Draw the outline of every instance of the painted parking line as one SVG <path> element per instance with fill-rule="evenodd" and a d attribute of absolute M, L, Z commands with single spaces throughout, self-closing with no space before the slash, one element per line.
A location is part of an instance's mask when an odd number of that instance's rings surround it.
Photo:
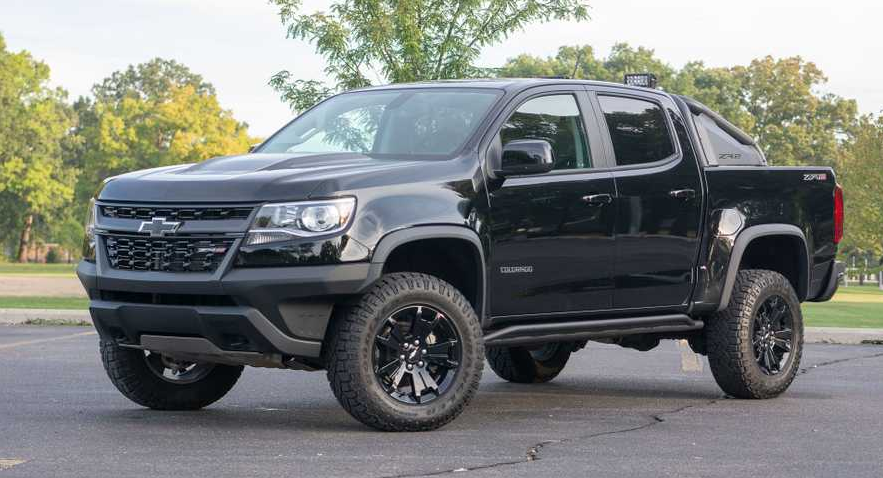
<path fill-rule="evenodd" d="M 678 347 L 680 351 L 681 359 L 681 371 L 688 373 L 698 373 L 703 371 L 703 364 L 700 356 L 692 351 L 687 340 L 677 340 Z"/>
<path fill-rule="evenodd" d="M 83 336 L 96 335 L 97 331 L 88 331 L 79 333 L 42 339 L 37 339 L 24 341 L 14 342 L 6 344 L 0 344 L 0 351 L 19 347 L 55 341 L 64 340 Z"/>
<path fill-rule="evenodd" d="M 0 471 L 9 469 L 15 466 L 20 465 L 26 462 L 28 460 L 14 459 L 0 459 Z"/>

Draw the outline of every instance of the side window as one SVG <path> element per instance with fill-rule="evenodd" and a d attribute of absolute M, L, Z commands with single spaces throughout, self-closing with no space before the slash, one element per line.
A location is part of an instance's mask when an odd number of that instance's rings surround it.
<path fill-rule="evenodd" d="M 503 145 L 513 140 L 534 139 L 546 140 L 551 144 L 555 158 L 554 170 L 592 168 L 592 160 L 588 145 L 583 121 L 575 97 L 570 94 L 560 94 L 540 97 L 529 100 L 519 106 L 503 125 L 500 131 L 500 137 Z"/>
<path fill-rule="evenodd" d="M 723 166 L 734 165 L 766 165 L 765 158 L 755 145 L 744 145 L 737 139 L 718 126 L 714 119 L 705 114 L 694 115 L 694 123 L 699 131 L 701 140 L 708 156 L 718 164 Z"/>
<path fill-rule="evenodd" d="M 662 110 L 656 103 L 638 99 L 602 95 L 598 97 L 609 130 L 617 165 L 635 165 L 660 161 L 674 154 L 674 145 Z"/>

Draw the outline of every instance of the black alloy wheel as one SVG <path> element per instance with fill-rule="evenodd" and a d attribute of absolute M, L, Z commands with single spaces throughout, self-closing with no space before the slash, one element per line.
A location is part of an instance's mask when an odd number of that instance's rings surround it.
<path fill-rule="evenodd" d="M 386 393 L 397 401 L 408 404 L 424 404 L 435 400 L 447 391 L 453 383 L 460 364 L 462 355 L 460 338 L 451 320 L 442 312 L 428 305 L 415 304 L 402 307 L 391 314 L 381 326 L 375 338 L 373 353 L 373 368 L 375 376 Z"/>
<path fill-rule="evenodd" d="M 793 331 L 793 315 L 786 301 L 780 295 L 772 295 L 766 299 L 758 309 L 752 324 L 752 345 L 755 359 L 762 372 L 767 375 L 775 375 L 780 373 L 789 359 L 791 354 Z"/>
<path fill-rule="evenodd" d="M 198 363 L 174 359 L 157 352 L 144 351 L 144 358 L 151 372 L 161 379 L 167 382 L 177 384 L 185 384 L 194 383 L 206 377 L 214 368 L 216 364 L 210 363 Z"/>
<path fill-rule="evenodd" d="M 484 351 L 480 321 L 471 304 L 460 291 L 441 279 L 427 274 L 410 272 L 384 274 L 355 303 L 337 312 L 328 332 L 328 341 L 324 348 L 328 380 L 335 396 L 346 411 L 366 425 L 384 431 L 421 431 L 437 429 L 454 419 L 463 411 L 477 391 L 482 372 Z"/>

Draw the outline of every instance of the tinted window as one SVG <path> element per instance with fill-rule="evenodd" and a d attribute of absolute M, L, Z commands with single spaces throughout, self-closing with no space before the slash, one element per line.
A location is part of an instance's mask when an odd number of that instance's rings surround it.
<path fill-rule="evenodd" d="M 695 121 L 703 146 L 710 161 L 720 165 L 765 165 L 766 161 L 758 149 L 753 145 L 744 145 L 737 139 L 718 126 L 714 119 L 705 114 L 694 115 Z"/>
<path fill-rule="evenodd" d="M 352 152 L 369 155 L 414 158 L 450 155 L 463 146 L 499 96 L 498 92 L 491 90 L 479 90 L 439 89 L 369 91 L 343 94 L 330 98 L 296 119 L 263 145 L 258 153 L 307 153 Z"/>
<path fill-rule="evenodd" d="M 554 170 L 592 168 L 591 156 L 588 149 L 584 126 L 574 95 L 565 94 L 539 97 L 527 101 L 518 107 L 501 128 L 500 135 L 503 146 L 512 140 L 535 139 L 546 140 L 551 144 L 555 158 Z"/>
<path fill-rule="evenodd" d="M 631 165 L 649 163 L 665 159 L 674 153 L 674 146 L 665 119 L 663 111 L 657 104 L 647 101 L 637 99 L 609 96 L 598 96 L 608 126 L 617 164 L 622 165 Z"/>

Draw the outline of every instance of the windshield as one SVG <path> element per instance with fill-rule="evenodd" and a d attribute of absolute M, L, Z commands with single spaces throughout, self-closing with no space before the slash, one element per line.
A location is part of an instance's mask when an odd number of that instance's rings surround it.
<path fill-rule="evenodd" d="M 293 121 L 259 148 L 259 153 L 360 153 L 372 156 L 394 155 L 398 156 L 435 157 L 449 156 L 459 150 L 470 137 L 500 94 L 497 90 L 444 89 L 421 89 L 370 91 L 341 94 L 326 100 Z"/>

